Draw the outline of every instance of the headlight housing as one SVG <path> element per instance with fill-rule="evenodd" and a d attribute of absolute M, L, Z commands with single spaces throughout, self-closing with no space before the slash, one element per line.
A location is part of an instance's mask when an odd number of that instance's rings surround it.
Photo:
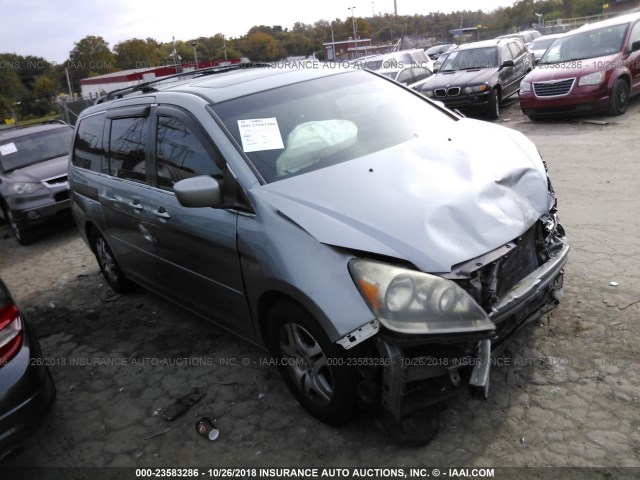
<path fill-rule="evenodd" d="M 432 90 L 426 90 L 419 92 L 421 93 L 425 96 L 429 98 L 431 98 L 435 95 L 434 94 Z"/>
<path fill-rule="evenodd" d="M 598 71 L 600 72 L 595 72 L 581 77 L 579 81 L 578 86 L 593 85 L 597 85 L 603 82 L 605 78 L 605 71 Z"/>
<path fill-rule="evenodd" d="M 464 88 L 462 93 L 467 95 L 475 93 L 479 93 L 491 90 L 488 84 L 480 84 L 482 85 L 473 86 Z"/>
<path fill-rule="evenodd" d="M 527 93 L 531 91 L 531 83 L 529 82 L 521 81 L 520 86 L 520 93 Z"/>
<path fill-rule="evenodd" d="M 475 300 L 454 282 L 437 276 L 390 265 L 385 263 L 363 259 L 354 259 L 349 262 L 350 273 L 361 295 L 378 320 L 389 330 L 406 334 L 435 334 L 488 331 L 494 330 L 495 326 Z"/>
<path fill-rule="evenodd" d="M 39 189 L 44 187 L 42 184 L 38 183 L 17 182 L 11 184 L 8 189 L 11 193 L 19 195 L 23 195 L 30 194 Z"/>

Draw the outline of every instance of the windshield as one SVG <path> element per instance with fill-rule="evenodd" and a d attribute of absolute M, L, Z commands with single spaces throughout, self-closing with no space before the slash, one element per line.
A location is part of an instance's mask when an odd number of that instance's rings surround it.
<path fill-rule="evenodd" d="M 627 24 L 610 27 L 606 27 L 581 33 L 577 33 L 557 39 L 549 48 L 542 58 L 539 64 L 545 64 L 567 62 L 599 57 L 613 54 L 619 52 L 622 48 L 623 41 L 627 28 Z"/>
<path fill-rule="evenodd" d="M 554 42 L 555 38 L 547 38 L 543 37 L 533 41 L 530 45 L 529 49 L 532 50 L 545 50 Z"/>
<path fill-rule="evenodd" d="M 446 114 L 418 95 L 367 72 L 360 70 L 315 79 L 270 90 L 212 105 L 214 110 L 266 182 L 272 182 L 364 156 L 416 138 L 434 135 L 434 125 L 445 127 L 456 119 Z"/>
<path fill-rule="evenodd" d="M 497 68 L 497 49 L 494 47 L 486 47 L 484 48 L 479 48 L 459 50 L 451 52 L 441 66 L 440 71 L 449 71 L 464 70 L 486 68 Z"/>
<path fill-rule="evenodd" d="M 66 155 L 70 152 L 71 139 L 73 131 L 71 128 L 65 127 L 22 136 L 4 142 L 0 147 L 0 163 L 3 171 L 7 172 Z"/>

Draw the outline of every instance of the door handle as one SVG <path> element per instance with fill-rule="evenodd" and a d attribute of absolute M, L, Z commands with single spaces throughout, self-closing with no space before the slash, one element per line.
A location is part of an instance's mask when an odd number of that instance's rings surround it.
<path fill-rule="evenodd" d="M 143 210 L 143 206 L 141 205 L 139 201 L 134 199 L 130 202 L 127 204 L 131 207 L 136 210 Z"/>
<path fill-rule="evenodd" d="M 168 219 L 171 218 L 170 214 L 168 213 L 164 207 L 160 207 L 156 210 L 153 210 L 153 213 L 157 216 L 164 219 Z"/>

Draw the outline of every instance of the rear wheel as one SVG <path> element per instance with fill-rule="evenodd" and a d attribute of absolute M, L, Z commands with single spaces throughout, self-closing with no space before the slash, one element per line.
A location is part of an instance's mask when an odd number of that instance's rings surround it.
<path fill-rule="evenodd" d="M 618 79 L 615 83 L 612 91 L 608 113 L 612 115 L 620 115 L 626 112 L 629 101 L 629 85 L 624 79 Z"/>
<path fill-rule="evenodd" d="M 94 232 L 91 238 L 91 244 L 102 274 L 113 290 L 119 293 L 126 293 L 130 291 L 133 286 L 132 282 L 125 277 L 117 263 L 115 257 L 106 241 L 101 234 Z"/>
<path fill-rule="evenodd" d="M 356 411 L 356 391 L 353 370 L 347 365 L 343 348 L 331 343 L 324 331 L 310 314 L 299 305 L 292 303 L 279 303 L 272 308 L 268 318 L 269 338 L 269 347 L 278 360 L 279 369 L 285 381 L 295 397 L 304 408 L 319 420 L 331 425 L 341 425 L 352 419 Z"/>
<path fill-rule="evenodd" d="M 498 119 L 500 112 L 500 95 L 497 89 L 493 89 L 490 95 L 489 102 L 487 108 L 487 117 L 493 120 Z"/>

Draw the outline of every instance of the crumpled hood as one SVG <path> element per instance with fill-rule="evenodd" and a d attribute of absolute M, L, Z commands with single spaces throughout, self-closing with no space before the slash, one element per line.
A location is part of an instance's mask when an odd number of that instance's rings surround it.
<path fill-rule="evenodd" d="M 553 199 L 549 192 L 545 170 L 535 146 L 520 133 L 482 121 L 462 119 L 446 129 L 449 134 L 437 133 L 431 138 L 419 138 L 370 155 L 252 189 L 255 201 L 264 202 L 297 224 L 322 243 L 395 257 L 409 261 L 425 272 L 450 272 L 452 266 L 490 251 L 512 240 L 525 231 L 543 214 L 551 208 Z"/>
<path fill-rule="evenodd" d="M 11 182 L 34 182 L 38 183 L 45 180 L 66 175 L 68 170 L 68 155 L 64 155 L 56 158 L 14 170 L 5 175 Z"/>

